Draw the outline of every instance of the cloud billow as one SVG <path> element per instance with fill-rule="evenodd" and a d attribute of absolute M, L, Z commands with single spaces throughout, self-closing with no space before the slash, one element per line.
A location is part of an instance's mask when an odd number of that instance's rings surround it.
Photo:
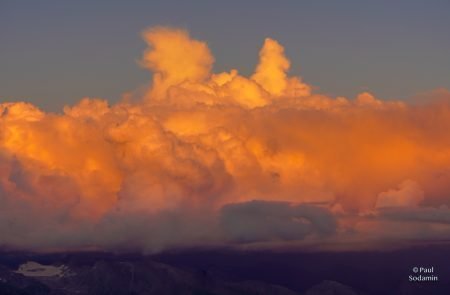
<path fill-rule="evenodd" d="M 278 41 L 268 38 L 264 40 L 255 72 L 249 77 L 241 76 L 236 69 L 220 73 L 211 73 L 214 58 L 205 42 L 194 40 L 185 30 L 159 27 L 145 30 L 142 35 L 148 45 L 140 64 L 153 72 L 152 81 L 143 89 L 125 94 L 121 101 L 112 105 L 100 98 L 83 98 L 74 106 L 65 106 L 63 114 L 47 113 L 27 102 L 7 102 L 0 105 L 0 245 L 37 250 L 60 249 L 136 249 L 153 252 L 172 248 L 221 245 L 241 247 L 251 243 L 275 242 L 279 245 L 310 243 L 352 244 L 364 241 L 375 241 L 412 239 L 432 241 L 450 237 L 450 226 L 444 215 L 450 202 L 450 133 L 450 94 L 446 89 L 430 93 L 419 103 L 380 100 L 366 91 L 353 99 L 318 94 L 301 77 L 289 76 L 290 63 Z M 405 229 L 400 235 L 398 228 Z"/>

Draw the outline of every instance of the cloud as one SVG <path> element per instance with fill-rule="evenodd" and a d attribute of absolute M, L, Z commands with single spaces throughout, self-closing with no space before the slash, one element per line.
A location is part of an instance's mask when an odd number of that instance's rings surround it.
<path fill-rule="evenodd" d="M 406 208 L 385 208 L 380 212 L 380 216 L 385 218 L 394 220 L 413 221 L 435 223 L 450 224 L 450 209 L 445 205 L 437 208 L 436 207 Z"/>
<path fill-rule="evenodd" d="M 310 94 L 310 86 L 301 82 L 301 80 L 297 77 L 288 78 L 287 73 L 290 67 L 290 61 L 284 56 L 284 48 L 275 40 L 268 38 L 266 38 L 263 46 L 259 54 L 260 60 L 255 72 L 251 78 L 260 85 L 274 97 L 277 97 L 285 95 L 292 96 L 306 96 Z"/>
<path fill-rule="evenodd" d="M 438 91 L 429 102 L 410 104 L 404 101 L 384 101 L 365 91 L 355 98 L 332 97 L 312 92 L 311 87 L 299 77 L 289 75 L 290 62 L 278 41 L 267 38 L 259 54 L 260 58 L 254 74 L 247 78 L 234 69 L 220 73 L 212 73 L 214 58 L 205 42 L 193 39 L 185 30 L 158 27 L 145 30 L 142 36 L 149 46 L 142 58 L 142 65 L 152 71 L 153 79 L 144 90 L 128 94 L 121 102 L 111 105 L 105 99 L 83 98 L 77 104 L 65 107 L 62 114 L 48 113 L 24 102 L 0 103 L 0 244 L 37 250 L 95 248 L 121 249 L 131 247 L 145 251 L 157 251 L 170 248 L 210 245 L 243 245 L 256 242 L 302 243 L 332 239 L 343 242 L 372 235 L 378 239 L 395 238 L 395 232 L 386 230 L 385 222 L 401 224 L 417 239 L 424 237 L 424 231 L 416 229 L 433 222 L 433 237 L 447 237 L 447 231 L 440 229 L 446 218 L 432 219 L 433 214 L 444 216 L 443 206 L 450 206 L 450 176 L 450 109 L 448 92 Z"/>
<path fill-rule="evenodd" d="M 376 208 L 393 207 L 417 207 L 424 199 L 424 192 L 420 188 L 418 184 L 411 180 L 406 180 L 399 185 L 398 189 L 392 189 L 385 192 L 380 193 L 377 199 Z"/>
<path fill-rule="evenodd" d="M 324 235 L 332 234 L 336 229 L 336 221 L 334 217 L 327 209 L 306 204 L 296 205 L 285 202 L 252 201 L 248 202 L 231 204 L 222 207 L 220 221 L 229 239 L 238 242 L 250 242 L 280 240 L 303 240 L 306 236 L 315 234 Z"/>
<path fill-rule="evenodd" d="M 165 91 L 170 87 L 185 82 L 200 82 L 208 78 L 214 59 L 206 43 L 191 39 L 187 31 L 179 29 L 169 29 L 162 27 L 145 30 L 142 35 L 149 46 L 149 49 L 145 51 L 142 61 L 143 66 L 153 71 L 153 85 L 152 94 L 153 98 L 160 98 L 165 95 Z"/>

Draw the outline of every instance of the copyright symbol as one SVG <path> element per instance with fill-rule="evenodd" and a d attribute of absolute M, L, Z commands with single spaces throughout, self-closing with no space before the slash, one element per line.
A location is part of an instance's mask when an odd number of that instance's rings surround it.
<path fill-rule="evenodd" d="M 412 269 L 414 273 L 417 273 L 419 269 L 417 268 L 419 267 L 413 267 L 413 269 Z"/>

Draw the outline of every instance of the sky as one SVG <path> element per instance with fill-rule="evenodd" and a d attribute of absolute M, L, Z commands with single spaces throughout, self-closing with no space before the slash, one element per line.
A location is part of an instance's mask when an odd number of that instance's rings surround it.
<path fill-rule="evenodd" d="M 152 253 L 173 249 L 199 247 L 227 247 L 242 249 L 379 250 L 450 241 L 450 95 L 444 33 L 444 6 L 409 2 L 392 8 L 385 4 L 364 5 L 342 1 L 339 6 L 321 4 L 271 7 L 267 4 L 215 6 L 205 3 L 159 5 L 153 2 L 146 7 L 120 6 L 117 1 L 86 6 L 84 2 L 34 3 L 35 7 L 20 2 L 1 2 L 8 17 L 2 19 L 2 57 L 7 66 L 0 93 L 0 173 L 0 247 L 41 251 L 90 250 L 138 251 Z"/>
<path fill-rule="evenodd" d="M 441 87 L 450 88 L 450 43 L 448 14 L 450 3 L 444 0 L 416 1 L 281 1 L 275 5 L 269 1 L 126 1 L 22 1 L 0 0 L 0 101 L 29 101 L 49 111 L 61 111 L 64 105 L 73 104 L 84 96 L 104 98 L 116 103 L 123 94 L 144 84 L 149 80 L 149 73 L 137 64 L 145 45 L 139 34 L 146 28 L 157 25 L 186 28 L 197 39 L 206 40 L 216 58 L 213 71 L 219 72 L 235 68 L 247 75 L 253 72 L 257 62 L 256 55 L 265 37 L 272 37 L 285 45 L 287 54 L 294 61 L 291 67 L 292 74 L 301 76 L 319 92 L 335 96 L 355 97 L 361 91 L 370 91 L 383 99 L 406 99 L 417 94 Z"/>

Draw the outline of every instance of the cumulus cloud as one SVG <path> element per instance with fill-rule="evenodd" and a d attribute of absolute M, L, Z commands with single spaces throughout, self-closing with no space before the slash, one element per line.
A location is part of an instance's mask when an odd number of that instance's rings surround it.
<path fill-rule="evenodd" d="M 260 85 L 274 97 L 278 97 L 283 95 L 294 96 L 306 96 L 310 94 L 310 86 L 301 82 L 301 80 L 297 77 L 288 78 L 287 73 L 290 67 L 290 62 L 284 54 L 284 48 L 275 40 L 268 38 L 266 38 L 259 55 L 260 59 L 254 74 L 250 77 Z"/>
<path fill-rule="evenodd" d="M 26 102 L 0 103 L 0 244 L 31 249 L 127 248 L 155 251 L 175 247 L 206 245 L 239 245 L 256 242 L 300 243 L 321 238 L 345 240 L 350 232 L 362 238 L 371 233 L 381 239 L 389 234 L 382 222 L 393 222 L 393 216 L 407 228 L 418 229 L 417 223 L 433 223 L 441 235 L 447 235 L 434 222 L 446 223 L 445 218 L 433 219 L 434 214 L 445 216 L 442 206 L 449 206 L 450 178 L 450 108 L 448 92 L 440 91 L 430 103 L 410 104 L 403 102 L 382 100 L 369 93 L 362 93 L 355 98 L 333 97 L 315 93 L 302 78 L 289 75 L 290 62 L 278 41 L 267 38 L 264 42 L 254 74 L 244 78 L 236 69 L 220 73 L 212 73 L 214 58 L 205 42 L 193 39 L 185 30 L 158 27 L 143 31 L 143 37 L 149 46 L 142 58 L 142 65 L 153 72 L 153 79 L 145 91 L 133 93 L 114 105 L 97 98 L 84 98 L 72 106 L 66 106 L 61 114 L 47 113 Z M 416 237 L 420 238 L 424 231 L 410 230 Z M 394 215 L 388 216 L 393 207 L 398 209 Z"/>
<path fill-rule="evenodd" d="M 206 43 L 191 39 L 187 31 L 179 29 L 169 29 L 161 27 L 146 30 L 142 35 L 144 39 L 150 47 L 145 51 L 142 61 L 143 66 L 153 71 L 153 84 L 152 95 L 153 99 L 162 98 L 169 87 L 185 82 L 200 82 L 208 78 L 214 59 Z"/>
<path fill-rule="evenodd" d="M 419 205 L 423 201 L 424 197 L 424 192 L 420 188 L 418 184 L 411 180 L 406 180 L 399 185 L 398 189 L 392 189 L 385 192 L 379 193 L 376 204 L 376 208 L 393 207 L 415 207 Z"/>
<path fill-rule="evenodd" d="M 280 240 L 303 240 L 306 236 L 315 234 L 324 235 L 332 234 L 336 228 L 336 221 L 333 215 L 325 208 L 304 204 L 296 205 L 284 202 L 254 201 L 225 205 L 221 210 L 221 223 L 229 239 L 238 242 L 250 242 Z"/>

